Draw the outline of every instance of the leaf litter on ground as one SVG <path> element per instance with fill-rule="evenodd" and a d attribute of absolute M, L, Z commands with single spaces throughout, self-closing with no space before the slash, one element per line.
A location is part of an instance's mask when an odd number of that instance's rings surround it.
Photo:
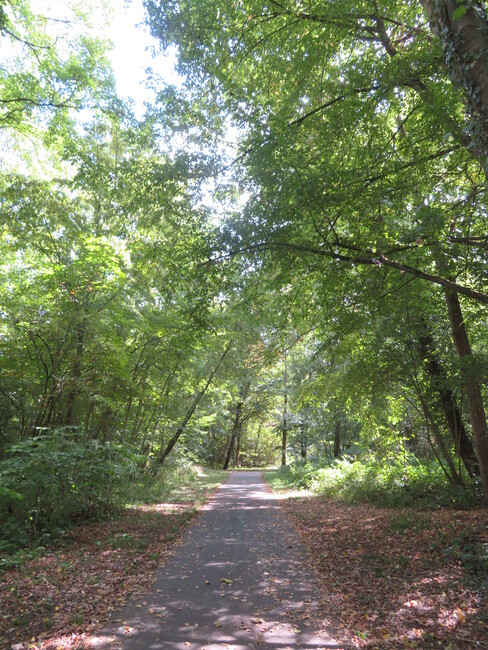
<path fill-rule="evenodd" d="M 341 640 L 361 648 L 399 649 L 404 648 L 466 650 L 473 648 L 488 649 L 488 511 L 482 508 L 463 512 L 445 508 L 429 512 L 412 509 L 386 509 L 364 504 L 348 505 L 338 500 L 309 496 L 279 500 L 307 550 L 316 572 L 322 594 L 323 614 L 338 623 Z"/>
<path fill-rule="evenodd" d="M 69 531 L 62 545 L 45 551 L 41 556 L 24 561 L 20 566 L 10 568 L 1 574 L 2 588 L 0 592 L 0 648 L 43 650 L 53 649 L 74 650 L 95 647 L 93 636 L 114 613 L 131 599 L 139 598 L 150 590 L 156 569 L 162 565 L 200 505 L 208 499 L 215 485 L 196 492 L 189 490 L 180 503 L 163 503 L 131 507 L 125 510 L 116 519 L 99 522 L 86 522 Z"/>

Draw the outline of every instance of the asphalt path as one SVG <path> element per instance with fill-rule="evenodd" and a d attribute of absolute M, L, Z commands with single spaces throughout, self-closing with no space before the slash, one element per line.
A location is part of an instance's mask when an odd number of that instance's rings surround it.
<path fill-rule="evenodd" d="M 300 546 L 278 503 L 279 496 L 271 493 L 263 481 L 261 472 L 232 472 L 228 480 L 219 488 L 198 518 L 190 527 L 166 564 L 157 574 L 152 592 L 141 602 L 131 604 L 119 616 L 118 628 L 112 630 L 124 650 L 213 650 L 286 649 L 314 650 L 345 647 L 324 633 L 319 606 L 319 597 L 313 586 L 313 578 L 304 548 Z"/>

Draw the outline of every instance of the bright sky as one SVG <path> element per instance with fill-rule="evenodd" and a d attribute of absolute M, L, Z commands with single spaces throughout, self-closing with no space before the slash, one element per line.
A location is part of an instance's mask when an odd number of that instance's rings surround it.
<path fill-rule="evenodd" d="M 171 52 L 164 56 L 160 54 L 153 58 L 151 52 L 159 49 L 159 43 L 151 37 L 145 23 L 145 14 L 141 0 L 31 0 L 31 9 L 58 21 L 65 19 L 72 21 L 74 8 L 78 5 L 89 14 L 94 33 L 104 38 L 108 38 L 115 45 L 110 56 L 116 80 L 118 94 L 123 97 L 131 97 L 135 103 L 134 109 L 139 119 L 144 112 L 144 101 L 151 101 L 152 93 L 143 87 L 146 77 L 145 70 L 149 67 L 168 84 L 179 84 L 183 80 L 174 72 L 175 53 Z M 65 30 L 62 22 L 52 22 L 51 27 L 55 30 Z M 111 19 L 107 19 L 107 12 L 104 6 L 109 8 Z M 80 32 L 84 30 L 79 22 Z"/>
<path fill-rule="evenodd" d="M 175 53 L 171 52 L 165 56 L 158 54 L 154 59 L 150 51 L 158 48 L 158 42 L 150 36 L 148 28 L 144 24 L 145 13 L 142 4 L 142 0 L 131 0 L 130 5 L 118 11 L 109 29 L 109 37 L 115 46 L 111 54 L 111 59 L 116 79 L 118 94 L 124 97 L 130 97 L 134 100 L 136 114 L 139 119 L 144 111 L 144 101 L 151 100 L 151 93 L 144 88 L 145 70 L 150 67 L 167 83 L 178 85 L 181 81 L 174 68 L 175 62 Z M 118 4 L 121 0 L 111 0 Z"/>
<path fill-rule="evenodd" d="M 151 102 L 153 95 L 145 86 L 147 68 L 152 68 L 154 72 L 161 80 L 161 87 L 163 83 L 180 85 L 183 81 L 174 70 L 176 57 L 174 51 L 164 55 L 152 56 L 152 50 L 158 51 L 160 43 L 151 37 L 145 23 L 145 14 L 141 0 L 30 0 L 30 7 L 33 12 L 50 18 L 49 28 L 54 36 L 61 38 L 58 43 L 61 47 L 62 39 L 86 33 L 110 40 L 115 48 L 109 53 L 116 80 L 118 94 L 124 98 L 130 98 L 134 101 L 133 109 L 138 119 L 142 119 L 145 109 L 144 102 Z M 0 170 L 8 164 L 17 169 L 22 167 L 22 153 L 13 142 L 7 131 L 0 131 Z M 77 20 L 74 11 L 78 6 L 90 16 L 90 30 Z M 9 56 L 16 57 L 15 46 L 2 50 L 0 65 L 5 64 Z M 69 32 L 63 21 L 70 21 Z M 86 116 L 80 113 L 81 121 Z M 111 18 L 107 19 L 107 9 Z M 89 114 L 85 119 L 90 120 Z"/>

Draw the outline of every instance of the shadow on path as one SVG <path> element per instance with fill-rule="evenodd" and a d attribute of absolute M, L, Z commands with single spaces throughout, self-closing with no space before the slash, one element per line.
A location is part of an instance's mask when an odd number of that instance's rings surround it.
<path fill-rule="evenodd" d="M 272 494 L 263 482 L 261 472 L 232 472 L 228 481 L 219 488 L 196 522 L 186 532 L 181 544 L 176 546 L 169 561 L 157 574 L 153 590 L 142 603 L 132 604 L 123 610 L 109 633 L 119 641 L 124 650 L 193 650 L 296 649 L 345 648 L 327 635 L 317 633 L 318 595 L 313 590 L 305 552 L 296 539 L 278 504 L 279 495 Z"/>

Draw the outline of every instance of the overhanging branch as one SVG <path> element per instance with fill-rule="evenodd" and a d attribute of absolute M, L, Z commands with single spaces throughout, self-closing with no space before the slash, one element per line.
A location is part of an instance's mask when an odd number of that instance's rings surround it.
<path fill-rule="evenodd" d="M 384 266 L 393 268 L 407 274 L 450 290 L 475 300 L 483 304 L 488 304 L 488 294 L 470 288 L 438 275 L 425 272 L 409 265 L 392 260 L 380 253 L 371 252 L 367 251 L 357 255 L 344 255 L 329 248 L 323 249 L 312 246 L 280 242 L 262 242 L 235 250 L 211 261 L 217 261 L 225 258 L 234 257 L 242 253 L 273 249 L 278 250 L 288 250 L 305 254 L 317 255 L 353 265 L 367 265 L 380 267 Z"/>

